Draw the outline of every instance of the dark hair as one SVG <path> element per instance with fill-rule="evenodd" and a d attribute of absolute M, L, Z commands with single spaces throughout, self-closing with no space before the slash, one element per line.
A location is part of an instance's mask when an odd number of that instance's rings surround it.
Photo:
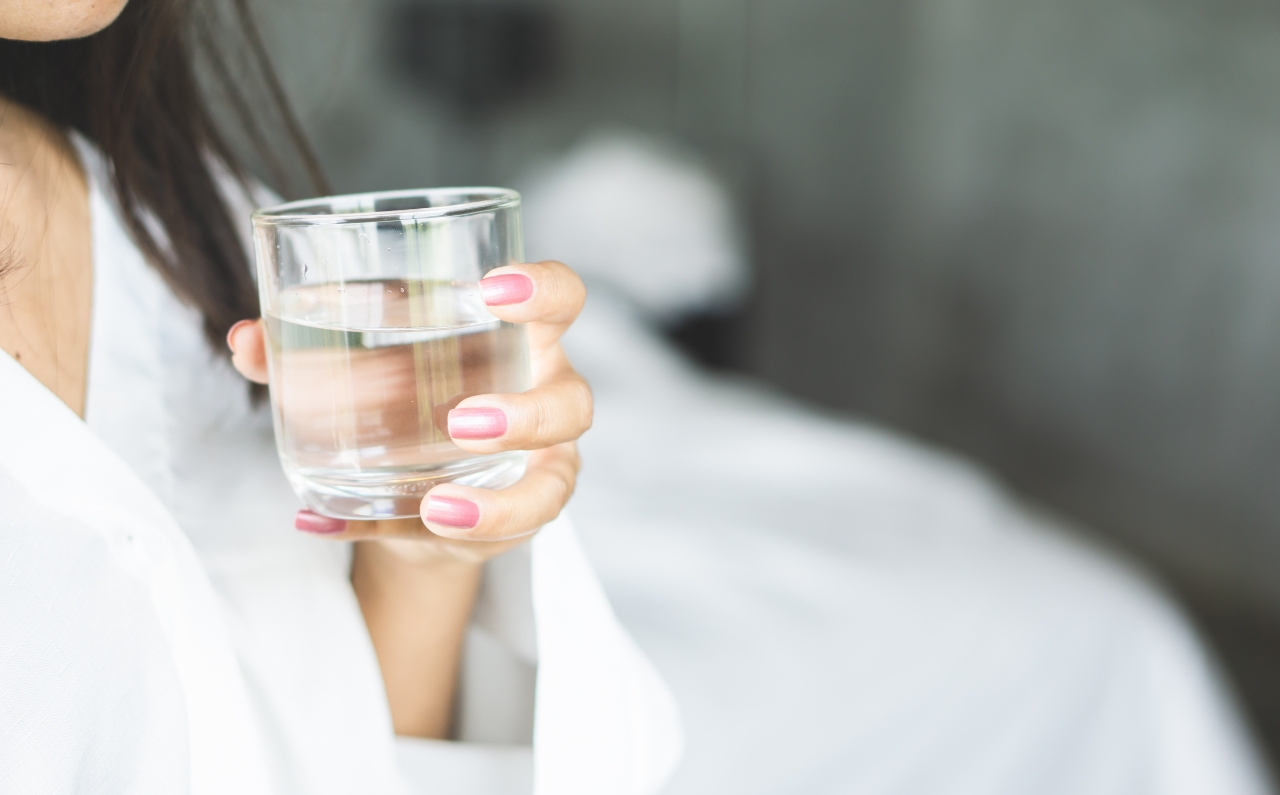
<path fill-rule="evenodd" d="M 222 341 L 233 322 L 258 315 L 256 292 L 237 224 L 228 211 L 210 158 L 220 160 L 237 179 L 246 173 L 215 122 L 196 69 L 196 56 L 202 57 L 206 82 L 218 90 L 240 129 L 233 131 L 250 144 L 281 190 L 289 190 L 288 172 L 271 141 L 283 141 L 306 170 L 314 188 L 327 193 L 324 178 L 271 69 L 246 0 L 231 0 L 230 17 L 213 7 L 198 7 L 190 0 L 131 0 L 113 23 L 100 32 L 81 39 L 47 42 L 0 41 L 0 93 L 34 110 L 58 127 L 77 130 L 96 144 L 111 163 L 113 185 L 123 216 L 137 244 L 175 292 L 202 312 L 205 334 L 218 351 L 226 351 Z M 248 57 L 231 59 L 224 50 L 232 33 L 240 38 L 238 50 Z M 268 102 L 251 101 L 245 77 L 255 79 Z M 283 137 L 264 128 L 263 117 L 273 117 Z"/>

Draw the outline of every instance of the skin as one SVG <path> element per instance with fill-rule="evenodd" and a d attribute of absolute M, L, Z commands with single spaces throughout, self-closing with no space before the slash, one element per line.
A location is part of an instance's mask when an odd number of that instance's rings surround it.
<path fill-rule="evenodd" d="M 92 294 L 92 242 L 86 179 L 65 135 L 25 109 L 0 97 L 0 347 L 28 370 L 72 410 L 83 417 L 85 397 Z M 127 0 L 0 0 L 0 38 L 30 41 L 47 41 L 80 38 L 105 28 L 122 12 Z"/>
<path fill-rule="evenodd" d="M 61 134 L 32 113 L 0 98 L 0 348 L 15 359 L 77 414 L 83 417 L 91 310 L 92 256 L 87 184 L 68 142 Z"/>
<path fill-rule="evenodd" d="M 500 319 L 527 325 L 534 387 L 523 394 L 478 395 L 459 402 L 458 408 L 498 408 L 507 415 L 507 430 L 502 436 L 487 440 L 453 439 L 457 446 L 474 453 L 533 450 L 525 477 L 507 489 L 489 490 L 446 483 L 434 488 L 424 503 L 435 497 L 470 500 L 479 507 L 480 519 L 473 528 L 460 528 L 416 519 L 349 523 L 343 531 L 327 538 L 356 541 L 352 578 L 380 663 L 395 726 L 398 734 L 440 738 L 448 735 L 463 635 L 473 605 L 482 562 L 526 540 L 536 529 L 557 516 L 572 494 L 580 464 L 574 441 L 591 426 L 593 402 L 588 384 L 572 369 L 559 340 L 581 310 L 586 294 L 581 281 L 566 265 L 550 261 L 509 266 L 492 271 L 488 277 L 518 273 L 533 281 L 533 294 L 522 303 L 488 307 Z M 263 326 L 257 320 L 238 324 L 227 337 L 236 368 L 248 379 L 264 384 L 268 378 Z"/>
<path fill-rule="evenodd" d="M 127 0 L 0 0 L 0 38 L 29 41 L 48 41 L 80 38 L 98 32 L 114 21 L 127 4 Z"/>
<path fill-rule="evenodd" d="M 471 396 L 459 408 L 493 407 L 506 411 L 508 429 L 499 439 L 454 441 L 459 447 L 477 453 L 521 449 L 533 451 L 525 478 L 505 490 L 489 491 L 445 483 L 433 490 L 432 495 L 469 500 L 479 507 L 480 519 L 473 528 L 459 528 L 415 519 L 350 523 L 331 539 L 356 541 L 351 578 L 381 666 L 396 732 L 405 735 L 438 738 L 449 737 L 462 645 L 485 561 L 521 543 L 560 512 L 573 490 L 580 463 L 574 442 L 591 424 L 592 404 L 589 386 L 572 368 L 558 341 L 580 310 L 586 293 L 580 280 L 562 263 L 545 262 L 511 266 L 492 273 L 522 273 L 533 281 L 533 294 L 522 303 L 491 307 L 492 313 L 507 321 L 527 324 L 535 387 L 524 394 Z M 64 135 L 37 117 L 0 97 L 0 346 L 79 415 L 83 416 L 92 305 L 92 242 L 86 180 Z M 125 0 L 0 0 L 0 38 L 46 41 L 85 37 L 109 25 L 125 6 Z M 239 323 L 227 337 L 237 369 L 252 381 L 267 381 L 261 321 Z"/>
<path fill-rule="evenodd" d="M 580 279 L 564 264 L 551 261 L 508 266 L 491 271 L 486 278 L 515 273 L 523 274 L 533 282 L 533 295 L 523 303 L 489 307 L 489 311 L 502 320 L 527 326 L 534 388 L 520 394 L 482 395 L 461 400 L 457 409 L 494 408 L 504 411 L 508 428 L 502 436 L 487 440 L 453 439 L 456 446 L 479 455 L 512 450 L 534 450 L 525 478 L 507 489 L 491 490 L 445 483 L 434 488 L 429 496 L 469 500 L 480 507 L 480 520 L 474 527 L 465 529 L 413 520 L 350 523 L 345 531 L 328 537 L 344 540 L 424 538 L 439 548 L 447 538 L 460 543 L 442 548 L 476 550 L 476 542 L 501 543 L 524 536 L 556 517 L 571 494 L 579 465 L 574 441 L 591 426 L 592 400 L 589 385 L 572 367 L 560 344 L 560 337 L 578 315 L 585 300 L 585 289 Z M 235 366 L 243 376 L 257 383 L 267 382 L 267 365 L 262 321 L 238 323 L 228 336 Z"/>

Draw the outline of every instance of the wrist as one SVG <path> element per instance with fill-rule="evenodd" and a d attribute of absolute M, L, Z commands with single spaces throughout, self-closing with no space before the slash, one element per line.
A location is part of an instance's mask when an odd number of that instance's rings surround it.
<path fill-rule="evenodd" d="M 397 540 L 359 540 L 354 546 L 351 579 L 381 670 L 396 734 L 442 739 L 448 736 L 464 639 L 481 579 L 481 563 L 429 554 L 424 558 L 421 548 L 431 548 L 429 541 Z"/>
<path fill-rule="evenodd" d="M 434 577 L 451 580 L 477 578 L 483 566 L 482 562 L 453 554 L 451 550 L 431 541 L 408 538 L 373 538 L 355 542 L 355 554 L 360 557 L 365 565 L 385 576 L 407 575 L 420 576 L 429 573 Z"/>

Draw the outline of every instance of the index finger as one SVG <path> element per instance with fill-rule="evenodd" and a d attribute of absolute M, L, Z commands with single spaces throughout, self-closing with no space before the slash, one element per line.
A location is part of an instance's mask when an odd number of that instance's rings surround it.
<path fill-rule="evenodd" d="M 491 271 L 479 283 L 484 300 L 490 312 L 502 320 L 513 323 L 528 324 L 530 343 L 536 347 L 544 347 L 555 342 L 572 323 L 582 309 L 586 295 L 585 286 L 576 273 L 562 263 L 548 260 L 536 263 L 527 263 L 505 266 Z"/>

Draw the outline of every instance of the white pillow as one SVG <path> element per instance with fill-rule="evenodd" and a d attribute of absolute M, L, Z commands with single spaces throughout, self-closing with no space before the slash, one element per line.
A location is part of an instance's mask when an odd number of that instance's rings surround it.
<path fill-rule="evenodd" d="M 605 132 L 590 135 L 558 160 L 540 169 L 523 182 L 525 251 L 529 260 L 554 259 L 564 261 L 589 281 L 602 281 L 623 292 L 654 320 L 668 321 L 695 310 L 727 306 L 742 296 L 749 282 L 742 239 L 730 199 L 722 185 L 699 163 L 671 147 L 637 133 Z"/>

